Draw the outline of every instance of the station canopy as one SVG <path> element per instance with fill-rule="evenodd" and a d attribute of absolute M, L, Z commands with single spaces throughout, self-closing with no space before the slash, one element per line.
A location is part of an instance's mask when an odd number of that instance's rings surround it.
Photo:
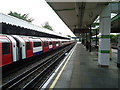
<path fill-rule="evenodd" d="M 56 13 L 61 19 L 76 36 L 80 35 L 77 33 L 82 33 L 89 32 L 89 27 L 95 20 L 100 14 L 105 6 L 109 4 L 109 2 L 49 2 L 51 0 L 46 0 L 47 2 Z M 52 0 L 55 1 L 57 0 Z"/>
<path fill-rule="evenodd" d="M 0 34 L 8 34 L 12 35 L 10 34 L 23 35 L 37 36 L 48 37 L 59 38 L 70 39 L 65 35 L 64 35 L 56 33 L 53 31 L 43 28 L 42 28 L 39 26 L 35 25 L 31 23 L 29 23 L 25 21 L 12 16 L 1 13 L 0 14 L 0 26 L 2 30 L 0 30 Z"/>

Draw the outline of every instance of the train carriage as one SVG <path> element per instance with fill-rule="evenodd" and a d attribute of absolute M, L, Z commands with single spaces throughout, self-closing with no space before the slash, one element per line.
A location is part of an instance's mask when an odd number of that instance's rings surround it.
<path fill-rule="evenodd" d="M 53 50 L 52 45 L 53 47 L 53 43 L 51 38 L 47 38 L 49 43 L 48 42 L 49 46 L 49 50 Z"/>
<path fill-rule="evenodd" d="M 59 46 L 59 43 L 58 39 L 55 39 L 56 43 L 56 48 L 60 47 Z"/>
<path fill-rule="evenodd" d="M 34 55 L 38 55 L 42 53 L 43 52 L 42 41 L 38 38 L 36 37 L 31 39 L 33 43 L 33 53 Z"/>
<path fill-rule="evenodd" d="M 18 61 L 17 56 L 17 50 L 16 52 L 17 48 L 17 42 L 16 41 L 12 36 L 8 35 L 7 34 L 7 38 L 11 41 L 12 45 L 12 58 L 13 62 L 14 62 Z"/>
<path fill-rule="evenodd" d="M 2 42 L 0 38 L 0 68 L 2 65 L 2 59 L 3 61 L 2 56 Z"/>
<path fill-rule="evenodd" d="M 45 52 L 49 51 L 49 40 L 46 38 L 39 38 L 42 40 L 43 52 Z"/>
<path fill-rule="evenodd" d="M 59 43 L 59 47 L 63 46 L 62 45 L 62 39 L 58 39 Z"/>
<path fill-rule="evenodd" d="M 61 41 L 61 45 L 64 46 L 65 40 L 63 38 Z"/>
<path fill-rule="evenodd" d="M 58 46 L 60 47 L 61 46 L 60 43 L 60 39 L 58 39 Z"/>
<path fill-rule="evenodd" d="M 56 39 L 56 47 L 60 47 L 61 45 L 61 40 L 60 39 Z"/>
<path fill-rule="evenodd" d="M 22 37 L 25 42 L 25 47 L 26 45 L 25 49 L 26 47 L 26 58 L 32 57 L 33 55 L 33 44 L 32 40 L 28 37 Z"/>
<path fill-rule="evenodd" d="M 12 59 L 12 43 L 7 37 L 2 35 L 1 37 L 0 35 L 0 55 L 1 53 L 0 60 L 1 58 L 0 63 L 0 67 L 8 64 L 11 64 L 13 60 Z"/>
<path fill-rule="evenodd" d="M 12 35 L 12 37 L 16 40 L 17 44 L 17 51 L 16 49 L 17 53 L 17 60 L 21 60 L 26 58 L 26 52 L 25 41 L 23 40 L 24 39 L 17 35 Z"/>
<path fill-rule="evenodd" d="M 0 67 L 10 64 L 19 60 L 21 60 L 31 57 L 35 55 L 39 55 L 45 52 L 48 52 L 49 50 L 53 50 L 55 49 L 69 44 L 72 43 L 70 40 L 63 39 L 47 38 L 40 37 L 26 36 L 10 35 L 0 35 Z"/>
<path fill-rule="evenodd" d="M 52 41 L 52 48 L 55 49 L 56 47 L 56 40 L 55 39 L 51 39 Z"/>

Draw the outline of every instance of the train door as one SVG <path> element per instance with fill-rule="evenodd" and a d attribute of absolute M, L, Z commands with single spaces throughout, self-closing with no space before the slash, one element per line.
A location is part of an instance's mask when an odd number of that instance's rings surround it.
<path fill-rule="evenodd" d="M 45 52 L 49 51 L 49 44 L 47 39 L 45 38 L 39 38 L 42 40 L 43 46 L 42 44 L 43 48 L 43 52 Z"/>
<path fill-rule="evenodd" d="M 53 40 L 53 49 L 57 48 L 56 47 L 56 42 L 57 41 Z"/>
<path fill-rule="evenodd" d="M 26 58 L 26 54 L 25 45 L 25 41 L 20 37 L 16 35 L 13 35 L 13 36 L 17 43 L 17 59 L 20 60 Z"/>
<path fill-rule="evenodd" d="M 59 39 L 60 43 L 60 46 L 62 46 L 62 39 Z"/>
<path fill-rule="evenodd" d="M 58 45 L 60 48 L 60 40 L 58 40 Z"/>
<path fill-rule="evenodd" d="M 52 41 L 49 41 L 49 48 L 52 49 Z"/>
<path fill-rule="evenodd" d="M 56 40 L 56 47 L 60 46 L 59 45 L 59 43 L 58 39 L 54 39 Z"/>
<path fill-rule="evenodd" d="M 49 39 L 49 49 L 52 50 L 52 48 L 53 44 L 51 39 L 49 37 L 48 41 Z"/>
<path fill-rule="evenodd" d="M 27 57 L 32 57 L 33 55 L 33 48 L 32 41 L 30 40 L 25 40 L 26 42 L 26 57 L 29 58 Z"/>
<path fill-rule="evenodd" d="M 1 66 L 8 65 L 6 64 L 11 64 L 12 62 L 12 43 L 6 38 L 0 38 L 0 45 L 1 49 L 0 52 L 2 56 L 2 61 L 0 65 Z"/>
<path fill-rule="evenodd" d="M 44 41 L 44 52 L 47 52 L 49 49 L 48 41 Z"/>

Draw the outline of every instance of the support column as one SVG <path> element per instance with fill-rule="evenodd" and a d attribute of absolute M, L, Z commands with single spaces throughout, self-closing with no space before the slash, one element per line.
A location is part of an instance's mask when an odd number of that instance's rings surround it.
<path fill-rule="evenodd" d="M 89 52 L 91 52 L 91 39 L 92 35 L 91 24 L 90 26 L 90 32 L 89 39 L 90 37 L 89 41 L 90 39 L 89 44 L 90 42 L 89 47 Z"/>
<path fill-rule="evenodd" d="M 99 51 L 98 58 L 98 62 L 100 66 L 109 66 L 110 60 L 110 38 L 111 24 L 111 16 L 110 18 L 111 13 L 110 9 L 110 5 L 107 5 L 103 10 L 101 14 L 100 15 L 100 30 L 99 35 L 100 33 L 99 44 Z"/>
<path fill-rule="evenodd" d="M 97 46 L 97 30 L 95 30 L 96 32 L 96 36 L 95 39 L 96 37 L 95 41 L 95 45 Z"/>
<path fill-rule="evenodd" d="M 88 40 L 88 36 L 87 33 L 85 33 L 86 37 L 85 42 L 85 47 L 86 45 L 86 41 Z"/>
<path fill-rule="evenodd" d="M 85 34 L 82 33 L 81 35 L 82 39 L 82 43 L 84 46 L 85 38 Z"/>

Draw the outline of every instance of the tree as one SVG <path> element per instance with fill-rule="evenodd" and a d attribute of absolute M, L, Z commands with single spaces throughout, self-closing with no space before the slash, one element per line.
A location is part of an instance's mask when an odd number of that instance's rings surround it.
<path fill-rule="evenodd" d="M 70 37 L 72 36 L 68 35 L 66 36 Z"/>
<path fill-rule="evenodd" d="M 50 26 L 48 22 L 45 22 L 44 26 L 43 24 L 42 27 L 50 30 L 53 31 L 52 27 Z"/>
<path fill-rule="evenodd" d="M 30 14 L 23 14 L 23 15 L 19 13 L 10 11 L 11 12 L 7 14 L 10 15 L 20 19 L 24 20 L 28 22 L 31 22 L 35 19 L 31 18 L 28 18 L 28 15 Z"/>
<path fill-rule="evenodd" d="M 111 34 L 110 36 L 112 44 L 113 43 L 117 43 L 118 42 L 118 38 L 120 35 L 119 34 L 117 35 L 113 35 Z"/>

